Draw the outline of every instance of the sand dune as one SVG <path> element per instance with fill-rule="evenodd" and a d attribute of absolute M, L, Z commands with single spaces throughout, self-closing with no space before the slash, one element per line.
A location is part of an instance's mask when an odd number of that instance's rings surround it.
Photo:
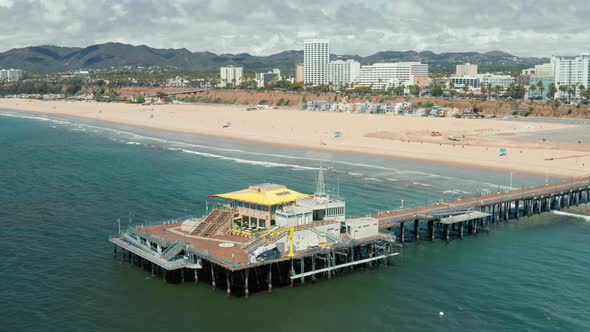
<path fill-rule="evenodd" d="M 246 111 L 246 106 L 220 105 L 157 105 L 151 106 L 111 103 L 99 103 L 0 99 L 0 108 L 15 110 L 82 117 L 116 123 L 182 132 L 216 136 L 263 143 L 298 147 L 320 150 L 345 151 L 468 166 L 537 174 L 570 177 L 590 174 L 590 144 L 566 144 L 526 141 L 499 141 L 491 139 L 496 135 L 501 136 L 504 140 L 534 132 L 566 128 L 571 125 L 555 123 L 443 118 L 429 118 L 382 115 L 312 112 L 293 110 L 268 110 Z M 508 149 L 508 156 L 497 156 L 500 146 Z M 448 135 L 460 136 L 461 141 L 455 142 L 447 140 Z M 432 131 L 440 132 L 441 136 L 432 137 Z M 232 126 L 223 128 L 230 121 Z M 335 132 L 340 132 L 341 136 L 337 138 Z"/>

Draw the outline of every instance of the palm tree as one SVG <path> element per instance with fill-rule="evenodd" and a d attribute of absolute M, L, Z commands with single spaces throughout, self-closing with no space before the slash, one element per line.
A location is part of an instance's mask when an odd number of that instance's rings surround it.
<path fill-rule="evenodd" d="M 572 95 L 574 100 L 576 98 L 577 86 L 574 84 L 572 84 L 569 88 L 570 95 L 570 99 L 572 99 Z"/>
<path fill-rule="evenodd" d="M 537 87 L 536 85 L 531 85 L 529 89 L 530 93 L 529 91 L 529 100 L 531 100 L 535 98 L 536 97 L 536 93 Z"/>
<path fill-rule="evenodd" d="M 560 85 L 558 89 L 562 94 L 564 94 L 568 92 L 568 87 L 565 85 Z M 561 95 L 560 96 L 561 98 Z"/>
<path fill-rule="evenodd" d="M 581 98 L 585 98 L 587 88 L 586 90 L 586 87 L 582 84 L 580 84 L 579 88 L 578 88 L 580 92 L 580 96 Z"/>
<path fill-rule="evenodd" d="M 494 92 L 495 90 L 496 97 L 498 97 L 500 93 L 504 91 L 504 88 L 502 86 L 498 85 L 494 87 Z"/>
<path fill-rule="evenodd" d="M 543 81 L 538 81 L 537 83 L 537 87 L 540 92 L 541 101 L 543 99 L 543 95 L 544 87 Z"/>

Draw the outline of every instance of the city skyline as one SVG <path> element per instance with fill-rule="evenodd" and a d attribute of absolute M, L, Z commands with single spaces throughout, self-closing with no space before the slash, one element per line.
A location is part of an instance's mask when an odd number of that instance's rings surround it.
<path fill-rule="evenodd" d="M 485 52 L 498 50 L 519 56 L 548 57 L 552 55 L 588 53 L 590 38 L 584 19 L 590 11 L 590 4 L 575 0 L 559 6 L 547 1 L 501 1 L 482 5 L 481 1 L 416 4 L 410 1 L 369 1 L 356 3 L 324 2 L 320 4 L 311 1 L 262 3 L 245 1 L 177 1 L 157 4 L 147 1 L 137 1 L 130 3 L 99 1 L 89 4 L 78 1 L 24 1 L 0 0 L 0 19 L 5 23 L 0 52 L 15 48 L 48 44 L 61 46 L 80 47 L 112 41 L 137 45 L 144 44 L 159 48 L 186 48 L 192 51 L 210 51 L 218 54 L 229 53 L 249 53 L 255 55 L 266 55 L 299 48 L 292 45 L 303 45 L 303 40 L 314 38 L 330 39 L 333 53 L 366 55 L 387 50 L 400 50 L 431 51 L 438 53 L 461 51 Z"/>

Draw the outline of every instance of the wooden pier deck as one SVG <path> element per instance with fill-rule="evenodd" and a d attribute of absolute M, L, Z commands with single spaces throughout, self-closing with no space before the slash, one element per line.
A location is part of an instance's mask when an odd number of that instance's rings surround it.
<path fill-rule="evenodd" d="M 583 198 L 579 195 L 583 194 L 586 201 L 590 191 L 590 177 L 584 177 L 567 181 L 514 190 L 507 192 L 486 194 L 481 196 L 458 200 L 451 202 L 443 202 L 435 204 L 371 215 L 371 217 L 378 219 L 380 223 L 380 228 L 387 229 L 397 226 L 404 222 L 419 220 L 440 220 L 442 216 L 450 216 L 455 214 L 459 211 L 479 211 L 489 207 L 501 204 L 509 204 L 532 200 L 549 199 L 556 199 L 561 202 L 565 197 L 568 203 L 575 199 L 579 201 Z M 578 195 L 574 198 L 574 194 Z"/>

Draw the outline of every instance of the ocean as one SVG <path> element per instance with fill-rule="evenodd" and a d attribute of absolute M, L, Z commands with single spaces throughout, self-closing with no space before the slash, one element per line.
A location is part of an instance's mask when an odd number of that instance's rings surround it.
<path fill-rule="evenodd" d="M 293 149 L 129 127 L 71 118 L 0 111 L 0 217 L 2 248 L 0 255 L 0 330 L 13 331 L 195 330 L 213 331 L 588 331 L 590 326 L 587 304 L 590 296 L 590 244 L 590 224 L 581 219 L 549 214 L 522 219 L 516 223 L 494 225 L 489 232 L 461 240 L 410 243 L 392 265 L 340 274 L 331 280 L 254 294 L 249 298 L 226 298 L 224 290 L 212 290 L 208 284 L 167 284 L 130 264 L 113 258 L 113 247 L 106 239 L 117 232 L 117 218 L 125 228 L 130 224 L 149 224 L 184 216 L 204 214 L 207 196 L 263 182 L 281 183 L 301 192 L 314 192 L 316 172 L 320 164 L 331 169 L 325 176 L 330 193 L 347 199 L 347 214 L 353 216 L 506 190 L 510 185 L 510 174 L 371 156 Z M 512 177 L 512 188 L 543 183 L 548 179 L 514 173 Z M 209 199 L 210 207 L 218 202 Z"/>

